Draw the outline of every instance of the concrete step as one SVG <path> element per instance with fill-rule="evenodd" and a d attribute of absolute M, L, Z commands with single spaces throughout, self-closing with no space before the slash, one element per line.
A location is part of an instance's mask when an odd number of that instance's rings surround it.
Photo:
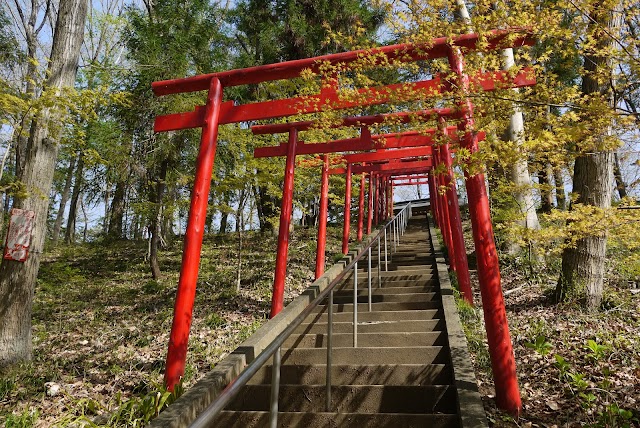
<path fill-rule="evenodd" d="M 445 327 L 445 321 L 440 319 L 422 320 L 407 320 L 401 321 L 395 320 L 363 321 L 359 313 L 358 328 L 358 332 L 361 333 L 403 332 L 425 332 L 444 331 Z M 304 324 L 297 328 L 293 334 L 317 334 L 326 333 L 327 329 L 326 317 L 324 322 L 319 322 L 311 324 Z M 351 321 L 341 322 L 334 321 L 333 333 L 351 333 L 353 330 L 352 316 Z"/>
<path fill-rule="evenodd" d="M 384 278 L 389 276 L 408 275 L 433 275 L 435 268 L 430 265 L 397 265 L 389 263 L 389 267 L 386 271 L 384 268 L 384 263 L 383 263 L 380 270 L 380 275 Z M 358 266 L 358 277 L 365 276 L 367 275 L 367 265 L 362 266 Z M 371 276 L 375 276 L 378 275 L 378 267 L 374 269 L 372 265 L 371 270 Z M 347 278 L 353 277 L 353 270 L 350 271 Z"/>
<path fill-rule="evenodd" d="M 378 287 L 376 282 L 372 281 L 372 291 L 373 295 L 399 294 L 422 293 L 431 293 L 439 291 L 436 286 L 409 286 L 387 287 Z M 349 289 L 350 290 L 342 289 L 334 291 L 334 298 L 340 296 L 353 296 L 353 288 Z M 362 287 L 358 287 L 358 295 L 364 295 L 368 296 L 368 289 L 366 286 Z"/>
<path fill-rule="evenodd" d="M 377 414 L 345 413 L 313 412 L 278 412 L 278 427 L 287 428 L 293 427 L 316 428 L 333 428 L 337 427 L 358 428 L 379 428 L 383 427 L 394 428 L 422 428 L 426 427 L 435 428 L 458 428 L 460 424 L 458 415 L 432 414 L 403 414 L 391 413 Z M 223 411 L 212 426 L 218 427 L 263 428 L 269 426 L 269 412 L 249 412 Z"/>
<path fill-rule="evenodd" d="M 383 281 L 409 281 L 413 280 L 414 281 L 419 280 L 428 281 L 435 278 L 436 273 L 422 270 L 415 271 L 387 271 L 381 271 L 381 277 Z M 353 274 L 352 272 L 344 276 L 344 282 L 353 282 Z M 368 275 L 362 275 L 358 274 L 358 280 L 366 280 Z M 377 271 L 372 272 L 372 277 L 377 279 Z"/>
<path fill-rule="evenodd" d="M 367 347 L 398 347 L 421 346 L 444 346 L 448 344 L 445 332 L 404 332 L 400 331 L 392 332 L 387 332 L 365 333 L 358 330 L 358 346 Z M 327 336 L 323 333 L 310 333 L 310 334 L 291 336 L 284 342 L 283 347 L 290 348 L 326 348 L 327 344 Z M 353 334 L 350 332 L 346 333 L 332 333 L 332 347 L 350 347 L 353 342 Z"/>
<path fill-rule="evenodd" d="M 428 385 L 424 386 L 402 385 L 334 385 L 331 389 L 331 409 L 339 413 L 434 413 L 455 414 L 457 405 L 455 391 L 453 387 L 445 385 Z M 324 385 L 293 385 L 281 384 L 279 391 L 279 411 L 288 412 L 306 412 L 321 411 L 325 409 L 326 389 Z M 271 385 L 246 385 L 226 409 L 233 410 L 268 411 Z"/>
<path fill-rule="evenodd" d="M 440 346 L 426 346 L 428 347 L 374 348 L 360 347 L 356 348 L 350 347 L 332 348 L 332 355 L 333 363 L 339 365 L 353 365 L 365 363 L 371 365 L 400 364 L 448 364 L 448 348 Z M 319 348 L 296 348 L 282 353 L 282 362 L 289 365 L 300 364 L 322 364 L 326 362 L 326 350 Z"/>
<path fill-rule="evenodd" d="M 381 277 L 381 287 L 378 287 L 377 271 L 372 274 L 372 285 L 378 288 L 401 287 L 407 286 L 411 287 L 418 286 L 427 286 L 438 287 L 439 285 L 432 275 L 423 275 L 418 279 L 396 279 L 395 276 L 388 275 L 385 277 Z M 352 277 L 337 286 L 337 290 L 346 289 L 353 289 L 353 279 Z M 365 274 L 361 278 L 359 274 L 358 281 L 358 288 L 362 288 L 362 286 L 368 284 L 368 278 Z"/>
<path fill-rule="evenodd" d="M 381 277 L 391 276 L 395 276 L 399 274 L 406 274 L 410 275 L 415 274 L 421 274 L 425 275 L 427 274 L 434 275 L 434 269 L 423 265 L 409 266 L 405 265 L 400 267 L 394 266 L 390 264 L 388 269 L 386 271 L 383 264 L 381 271 Z M 365 277 L 368 275 L 368 269 L 358 269 L 358 278 Z M 377 277 L 377 268 L 372 267 L 372 277 Z M 352 278 L 352 274 L 350 274 L 348 278 Z"/>
<path fill-rule="evenodd" d="M 395 302 L 399 303 L 402 302 L 430 302 L 439 301 L 441 297 L 439 293 L 417 293 L 409 294 L 405 293 L 401 294 L 376 294 L 373 288 L 371 298 L 372 304 Z M 334 304 L 353 304 L 353 290 L 350 295 L 345 294 L 335 295 L 333 300 Z M 368 293 L 366 294 L 357 296 L 357 301 L 360 303 L 368 303 L 369 299 Z M 328 300 L 323 303 L 327 304 Z"/>
<path fill-rule="evenodd" d="M 375 311 L 395 311 L 414 310 L 437 309 L 442 305 L 439 301 L 426 301 L 428 302 L 420 301 L 413 302 L 388 302 L 374 303 L 372 310 Z M 334 313 L 341 312 L 353 312 L 353 304 L 334 304 Z M 358 303 L 358 312 L 363 312 L 368 311 L 368 304 L 362 303 Z M 325 311 L 325 305 L 318 305 L 312 313 L 320 313 Z"/>
<path fill-rule="evenodd" d="M 445 364 L 437 364 L 423 365 L 419 364 L 387 365 L 368 365 L 364 364 L 352 365 L 337 365 L 333 364 L 331 370 L 332 385 L 442 385 L 451 384 L 453 380 L 450 366 Z M 281 384 L 322 385 L 326 380 L 326 365 L 322 364 L 315 365 L 281 365 L 280 380 Z M 271 384 L 272 368 L 270 363 L 261 368 L 251 380 L 249 384 Z"/>
<path fill-rule="evenodd" d="M 388 253 L 388 257 L 392 256 L 395 263 L 409 263 L 422 262 L 435 263 L 435 257 L 426 253 L 415 253 L 405 252 L 401 253 L 395 252 L 397 253 Z M 377 264 L 377 252 L 372 253 L 372 264 Z M 384 264 L 384 252 L 381 255 L 381 264 Z M 366 257 L 365 262 L 366 264 Z"/>
<path fill-rule="evenodd" d="M 419 320 L 430 320 L 437 319 L 442 317 L 442 311 L 439 309 L 428 309 L 428 310 L 394 311 L 369 312 L 367 311 L 358 313 L 358 323 L 369 322 L 392 321 Z M 307 325 L 313 322 L 318 322 L 327 323 L 327 315 L 324 311 L 309 316 L 301 326 Z M 348 322 L 352 321 L 352 313 L 334 313 L 334 322 Z"/>
<path fill-rule="evenodd" d="M 433 262 L 428 260 L 405 261 L 399 260 L 394 257 L 393 259 L 389 259 L 387 264 L 389 267 L 389 271 L 396 271 L 400 268 L 411 268 L 415 266 L 428 266 L 431 270 L 433 267 Z M 365 260 L 364 264 L 358 263 L 359 272 L 367 272 L 368 265 Z M 372 263 L 372 270 L 377 272 L 377 263 Z M 381 271 L 385 271 L 384 267 L 385 267 L 384 261 L 382 261 L 381 265 Z"/>

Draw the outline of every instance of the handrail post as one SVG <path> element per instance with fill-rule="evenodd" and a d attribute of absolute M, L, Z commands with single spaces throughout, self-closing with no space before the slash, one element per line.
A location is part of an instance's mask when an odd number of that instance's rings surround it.
<path fill-rule="evenodd" d="M 395 235 L 396 239 L 394 242 L 393 251 L 394 253 L 398 251 L 398 245 L 400 245 L 400 222 L 399 224 L 398 219 L 397 216 L 395 220 L 393 223 L 393 227 L 394 227 L 396 231 Z"/>
<path fill-rule="evenodd" d="M 385 226 L 384 233 L 384 255 L 385 267 L 385 271 L 388 271 L 388 267 L 387 248 L 387 231 Z"/>
<path fill-rule="evenodd" d="M 325 408 L 326 412 L 331 412 L 331 393 L 332 381 L 331 377 L 332 359 L 332 335 L 333 327 L 332 329 L 333 317 L 333 300 L 334 292 L 332 288 L 329 295 L 329 306 L 327 328 L 327 355 L 326 362 L 327 360 L 326 369 L 326 402 Z"/>
<path fill-rule="evenodd" d="M 358 268 L 358 262 L 356 261 L 354 265 L 354 291 L 353 295 L 354 299 L 353 320 L 353 347 L 356 348 L 357 346 L 357 310 L 358 306 L 357 297 L 357 292 L 358 276 L 357 272 Z"/>
<path fill-rule="evenodd" d="M 378 261 L 377 267 L 378 281 L 378 288 L 382 287 L 381 286 L 381 245 L 380 236 L 378 235 L 377 243 Z"/>
<path fill-rule="evenodd" d="M 397 241 L 398 237 L 397 226 L 397 218 L 396 218 L 392 221 L 393 237 L 393 253 L 397 252 Z"/>
<path fill-rule="evenodd" d="M 395 253 L 395 221 L 396 220 L 392 219 L 389 225 L 390 229 L 390 237 L 391 249 L 391 254 Z"/>
<path fill-rule="evenodd" d="M 277 428 L 278 410 L 279 389 L 280 377 L 281 349 L 279 346 L 273 355 L 272 375 L 271 390 L 270 403 L 269 426 L 271 428 Z"/>
<path fill-rule="evenodd" d="M 372 310 L 372 274 L 371 269 L 372 271 L 371 262 L 371 246 L 369 246 L 368 249 L 368 311 L 371 312 Z"/>

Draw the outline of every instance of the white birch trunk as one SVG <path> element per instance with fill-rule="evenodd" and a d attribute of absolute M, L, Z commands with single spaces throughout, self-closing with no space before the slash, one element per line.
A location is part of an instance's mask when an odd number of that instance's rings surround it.
<path fill-rule="evenodd" d="M 522 226 L 531 229 L 539 229 L 540 225 L 537 217 L 535 201 L 533 195 L 533 188 L 526 158 L 523 156 L 519 156 L 518 160 L 511 165 L 507 172 L 510 179 L 514 184 L 514 197 L 518 206 L 521 216 L 519 223 Z M 516 150 L 520 151 L 524 141 L 524 121 L 522 113 L 516 104 L 514 104 L 514 112 L 510 119 L 510 123 L 506 133 L 507 140 L 514 142 Z M 460 20 L 467 24 L 468 28 L 467 31 L 471 33 L 471 19 L 464 0 L 456 0 L 458 16 Z M 502 55 L 504 63 L 503 68 L 505 70 L 512 68 L 515 64 L 513 53 L 513 49 L 509 48 L 502 51 Z M 518 247 L 512 243 L 507 244 L 507 250 L 512 253 L 519 251 Z M 517 92 L 518 88 L 512 89 Z"/>
<path fill-rule="evenodd" d="M 536 206 L 533 194 L 533 188 L 526 158 L 522 153 L 518 153 L 517 159 L 508 170 L 510 180 L 514 183 L 514 196 L 518 205 L 521 215 L 520 224 L 525 227 L 531 229 L 539 229 L 539 223 L 536 211 Z M 514 112 L 511 117 L 509 126 L 506 133 L 507 139 L 513 142 L 517 151 L 521 152 L 524 141 L 524 121 L 522 112 L 516 104 L 514 104 Z M 515 66 L 515 63 L 512 48 L 502 50 L 502 55 L 504 62 L 503 69 L 508 70 Z M 513 91 L 519 91 L 516 87 Z"/>

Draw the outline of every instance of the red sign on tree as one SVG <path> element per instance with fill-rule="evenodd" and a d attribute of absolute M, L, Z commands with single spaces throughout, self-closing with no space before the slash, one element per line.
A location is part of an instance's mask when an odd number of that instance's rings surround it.
<path fill-rule="evenodd" d="M 4 254 L 4 259 L 13 260 L 23 262 L 28 258 L 28 253 L 35 216 L 35 211 L 13 208 L 11 211 L 11 216 L 7 236 Z"/>

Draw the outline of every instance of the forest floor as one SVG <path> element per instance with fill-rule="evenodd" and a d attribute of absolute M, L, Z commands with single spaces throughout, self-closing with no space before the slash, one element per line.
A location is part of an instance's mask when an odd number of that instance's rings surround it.
<path fill-rule="evenodd" d="M 579 300 L 558 305 L 554 303 L 553 294 L 560 271 L 560 260 L 554 259 L 531 264 L 525 257 L 513 258 L 501 257 L 501 274 L 508 320 L 514 351 L 523 408 L 520 418 L 516 420 L 496 408 L 490 359 L 487 349 L 480 295 L 475 295 L 476 309 L 460 303 L 459 308 L 471 350 L 480 390 L 490 424 L 499 427 L 640 427 L 640 290 L 637 283 L 621 280 L 611 268 L 607 273 L 602 309 L 595 313 L 585 312 Z M 478 290 L 476 272 L 472 271 L 474 290 Z M 467 244 L 473 242 L 467 229 Z"/>
<path fill-rule="evenodd" d="M 151 280 L 147 259 L 147 242 L 100 242 L 56 248 L 45 253 L 38 278 L 33 309 L 33 361 L 0 373 L 0 425 L 11 428 L 66 426 L 141 426 L 155 416 L 163 401 L 173 399 L 162 387 L 162 376 L 181 261 L 182 239 L 177 239 L 159 254 L 163 272 L 161 280 Z M 238 263 L 238 235 L 234 233 L 205 236 L 184 384 L 187 389 L 268 319 L 276 249 L 276 237 L 247 231 L 243 237 L 240 270 Z M 315 229 L 296 228 L 290 243 L 285 304 L 311 284 L 314 275 L 316 244 Z M 341 229 L 328 227 L 327 264 L 332 265 L 340 250 Z M 237 291 L 238 272 L 241 287 Z"/>
<path fill-rule="evenodd" d="M 101 242 L 58 248 L 45 253 L 34 300 L 33 328 L 34 360 L 0 374 L 0 423 L 9 428 L 65 426 L 143 426 L 171 396 L 162 389 L 162 375 L 180 263 L 181 240 L 174 241 L 161 254 L 162 280 L 150 280 L 145 242 Z M 556 306 L 550 296 L 557 279 L 558 266 L 529 263 L 521 258 L 501 259 L 502 278 L 524 410 L 518 421 L 496 410 L 489 357 L 486 346 L 481 307 L 459 306 L 490 425 L 516 427 L 567 427 L 580 426 L 609 427 L 640 426 L 640 293 L 627 282 L 607 281 L 604 309 L 592 315 L 582 310 L 578 302 Z M 244 234 L 239 270 L 237 234 L 213 235 L 205 239 L 184 386 L 188 388 L 267 319 L 275 258 L 275 237 L 252 232 Z M 290 245 L 286 300 L 290 300 L 312 282 L 316 240 L 314 229 L 297 228 Z M 327 264 L 332 264 L 340 250 L 338 228 L 330 228 Z M 615 272 L 608 272 L 608 278 L 616 278 Z M 240 271 L 240 291 L 236 286 Z"/>

